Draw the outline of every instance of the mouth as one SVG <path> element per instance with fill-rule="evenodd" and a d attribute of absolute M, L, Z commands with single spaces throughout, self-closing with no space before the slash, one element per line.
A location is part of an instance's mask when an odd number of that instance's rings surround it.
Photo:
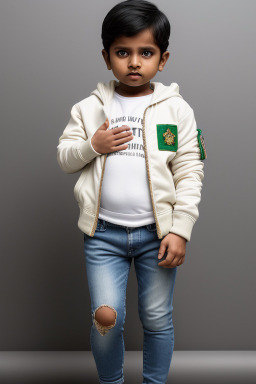
<path fill-rule="evenodd" d="M 142 76 L 140 73 L 136 72 L 131 72 L 133 73 L 129 73 L 128 76 L 132 78 L 138 78 Z"/>

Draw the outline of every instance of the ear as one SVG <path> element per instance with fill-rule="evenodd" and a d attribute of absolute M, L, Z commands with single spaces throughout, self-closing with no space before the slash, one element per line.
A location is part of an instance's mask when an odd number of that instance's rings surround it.
<path fill-rule="evenodd" d="M 111 65 L 108 53 L 107 52 L 104 48 L 102 51 L 102 53 L 103 57 L 107 66 L 108 70 L 111 70 Z"/>
<path fill-rule="evenodd" d="M 157 69 L 161 72 L 163 70 L 166 63 L 170 55 L 169 51 L 165 51 L 162 55 L 162 56 L 159 63 L 159 69 Z"/>

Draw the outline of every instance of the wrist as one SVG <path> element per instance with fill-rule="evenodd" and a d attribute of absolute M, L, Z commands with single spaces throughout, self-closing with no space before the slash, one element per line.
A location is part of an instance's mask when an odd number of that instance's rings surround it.
<path fill-rule="evenodd" d="M 182 240 L 186 243 L 187 241 L 187 239 L 180 235 L 172 232 L 169 233 L 178 237 L 178 238 Z"/>
<path fill-rule="evenodd" d="M 98 151 L 96 146 L 95 145 L 94 141 L 93 140 L 93 136 L 90 140 L 90 143 L 93 150 L 96 154 L 100 155 L 102 154 Z"/>

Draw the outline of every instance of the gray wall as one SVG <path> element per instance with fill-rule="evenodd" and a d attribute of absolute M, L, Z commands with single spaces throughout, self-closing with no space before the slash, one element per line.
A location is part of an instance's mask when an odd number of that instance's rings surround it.
<path fill-rule="evenodd" d="M 114 78 L 112 72 L 107 70 L 101 54 L 101 24 L 105 15 L 117 1 L 106 0 L 93 2 L 82 0 L 62 1 L 0 0 L 1 101 L 1 252 L 0 283 L 1 306 L 0 327 L 0 350 L 90 350 L 89 337 L 91 322 L 89 290 L 87 286 L 83 248 L 83 235 L 77 226 L 79 210 L 73 194 L 73 187 L 80 173 L 67 175 L 62 172 L 57 163 L 56 152 L 57 142 L 69 119 L 71 106 L 89 95 L 99 81 L 108 81 Z M 206 143 L 208 158 L 205 163 L 205 176 L 200 207 L 200 217 L 194 228 L 184 264 L 178 268 L 174 297 L 175 350 L 252 350 L 256 348 L 255 272 L 256 266 L 255 239 L 255 131 L 255 69 L 256 65 L 255 42 L 255 19 L 256 3 L 252 1 L 162 0 L 155 2 L 169 17 L 172 28 L 169 50 L 170 58 L 163 72 L 153 79 L 168 85 L 172 82 L 178 82 L 183 97 L 194 109 L 198 127 L 202 129 Z M 137 283 L 133 264 L 128 283 L 125 340 L 127 350 L 142 350 L 142 330 L 137 311 Z"/>

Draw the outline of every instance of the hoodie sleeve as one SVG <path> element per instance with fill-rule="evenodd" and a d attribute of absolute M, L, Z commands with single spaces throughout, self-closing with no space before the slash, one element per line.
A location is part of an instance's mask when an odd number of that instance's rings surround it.
<path fill-rule="evenodd" d="M 88 139 L 78 104 L 75 104 L 71 110 L 71 116 L 69 121 L 63 133 L 59 139 L 59 143 L 57 147 L 57 160 L 61 169 L 66 173 L 73 173 L 77 172 L 83 168 L 87 164 L 92 161 L 95 157 L 101 155 L 101 154 L 95 151 L 91 143 L 91 139 Z"/>
<path fill-rule="evenodd" d="M 204 177 L 204 164 L 202 160 L 197 136 L 198 134 L 196 122 L 193 109 L 189 106 L 184 117 L 179 123 L 178 140 L 178 148 L 175 156 L 170 163 L 170 167 L 173 174 L 173 178 L 176 192 L 176 201 L 174 205 L 173 216 L 173 223 L 170 232 L 177 234 L 183 237 L 188 241 L 190 241 L 192 229 L 199 216 L 198 206 L 201 199 L 202 182 Z"/>

